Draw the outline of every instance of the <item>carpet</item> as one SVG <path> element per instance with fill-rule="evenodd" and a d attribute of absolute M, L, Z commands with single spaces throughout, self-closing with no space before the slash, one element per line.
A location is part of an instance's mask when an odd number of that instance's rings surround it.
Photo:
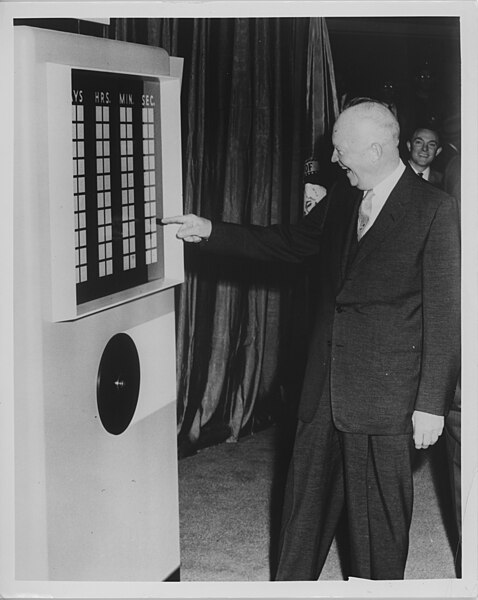
<path fill-rule="evenodd" d="M 265 430 L 248 436 L 235 443 L 224 443 L 204 449 L 179 461 L 180 532 L 181 554 L 181 581 L 247 581 L 270 582 L 270 565 L 274 558 L 274 549 L 277 538 L 281 507 L 281 490 L 284 482 L 288 452 L 284 447 L 282 433 L 276 425 Z M 456 578 L 453 551 L 453 530 L 451 502 L 443 437 L 433 448 L 417 452 L 414 472 L 415 500 L 410 537 L 410 544 L 405 579 Z M 336 537 L 319 580 L 344 580 L 341 565 L 341 538 Z"/>

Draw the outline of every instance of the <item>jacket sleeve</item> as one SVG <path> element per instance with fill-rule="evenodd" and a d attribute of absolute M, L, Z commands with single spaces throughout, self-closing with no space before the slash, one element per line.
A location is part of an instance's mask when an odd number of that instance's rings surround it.
<path fill-rule="evenodd" d="M 460 307 L 461 302 L 460 283 L 460 247 L 459 214 L 456 202 L 451 197 L 446 197 L 439 206 L 431 225 L 424 250 L 422 266 L 422 282 L 423 330 L 421 379 L 414 409 L 442 416 L 448 412 L 449 404 L 453 398 L 460 370 L 461 330 Z"/>
<path fill-rule="evenodd" d="M 293 263 L 301 262 L 304 258 L 318 253 L 322 233 L 329 203 L 329 196 L 325 196 L 309 214 L 293 225 L 273 225 L 269 226 L 241 225 L 231 223 L 217 222 L 213 223 L 211 235 L 207 242 L 201 242 L 200 246 L 202 250 L 213 253 L 264 261 L 281 261 Z"/>

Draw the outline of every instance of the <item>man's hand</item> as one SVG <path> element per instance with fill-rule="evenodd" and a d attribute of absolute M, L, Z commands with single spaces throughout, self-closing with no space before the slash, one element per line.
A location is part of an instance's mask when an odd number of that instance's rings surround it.
<path fill-rule="evenodd" d="M 412 415 L 413 431 L 413 436 L 416 449 L 425 449 L 436 443 L 443 430 L 444 424 L 444 417 L 420 411 L 414 411 Z"/>
<path fill-rule="evenodd" d="M 163 225 L 176 224 L 182 225 L 176 233 L 176 237 L 187 242 L 197 243 L 209 238 L 212 230 L 212 225 L 211 221 L 193 214 L 179 216 L 167 217 L 160 220 Z"/>

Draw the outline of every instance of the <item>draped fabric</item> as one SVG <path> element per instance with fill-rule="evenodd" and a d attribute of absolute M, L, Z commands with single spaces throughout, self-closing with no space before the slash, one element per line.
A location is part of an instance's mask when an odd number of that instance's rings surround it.
<path fill-rule="evenodd" d="M 320 18 L 311 18 L 309 33 L 307 64 L 306 112 L 308 119 L 308 134 L 309 142 L 313 156 L 318 154 L 317 145 L 328 131 L 338 114 L 338 104 L 333 66 L 331 49 L 324 19 Z"/>
<path fill-rule="evenodd" d="M 333 71 L 324 19 L 247 18 L 243 19 L 159 19 L 117 20 L 114 24 L 115 38 L 162 46 L 172 54 L 184 57 L 182 98 L 183 176 L 184 212 L 237 223 L 266 225 L 297 220 L 302 212 L 302 172 L 304 160 L 314 149 L 315 139 L 326 132 L 334 112 Z M 294 348 L 304 345 L 294 324 L 294 289 L 298 275 L 283 267 L 257 265 L 211 257 L 191 246 L 185 246 L 186 280 L 177 293 L 178 433 L 194 444 L 209 430 L 214 442 L 225 438 L 236 440 L 246 427 L 252 429 L 258 420 L 270 418 L 278 410 Z"/>

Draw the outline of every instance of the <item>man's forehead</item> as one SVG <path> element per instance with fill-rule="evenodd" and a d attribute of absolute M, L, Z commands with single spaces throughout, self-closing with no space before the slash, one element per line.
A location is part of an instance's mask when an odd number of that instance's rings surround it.
<path fill-rule="evenodd" d="M 349 138 L 352 132 L 355 128 L 350 121 L 350 119 L 346 119 L 342 114 L 337 120 L 334 125 L 332 133 L 333 140 L 344 142 L 348 138 Z"/>
<path fill-rule="evenodd" d="M 436 141 L 438 141 L 438 136 L 436 132 L 432 130 L 424 128 L 416 130 L 413 136 L 413 139 L 432 139 Z"/>

